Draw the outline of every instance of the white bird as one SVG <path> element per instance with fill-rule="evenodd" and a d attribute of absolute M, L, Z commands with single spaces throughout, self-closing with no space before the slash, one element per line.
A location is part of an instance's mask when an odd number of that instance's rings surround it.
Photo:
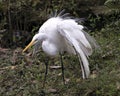
<path fill-rule="evenodd" d="M 85 28 L 81 25 L 77 23 L 78 19 L 73 19 L 68 16 L 68 13 L 64 14 L 62 13 L 64 12 L 60 12 L 57 16 L 52 17 L 45 22 L 40 28 L 38 33 L 34 36 L 32 40 L 28 45 L 23 51 L 24 53 L 30 46 L 34 45 L 35 51 L 39 50 L 38 49 L 38 47 L 42 47 L 43 51 L 48 55 L 51 56 L 55 56 L 59 54 L 64 54 L 62 53 L 67 52 L 69 54 L 77 55 L 79 59 L 80 65 L 81 65 L 82 75 L 83 79 L 88 78 L 88 77 L 90 73 L 88 58 L 93 53 L 93 49 L 98 47 L 94 39 L 87 33 L 82 29 Z"/>

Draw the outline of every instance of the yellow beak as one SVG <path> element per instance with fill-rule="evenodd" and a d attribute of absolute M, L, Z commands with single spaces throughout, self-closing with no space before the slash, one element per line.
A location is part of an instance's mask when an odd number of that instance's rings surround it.
<path fill-rule="evenodd" d="M 31 41 L 24 49 L 22 52 L 24 52 L 30 47 L 33 45 L 35 41 Z"/>

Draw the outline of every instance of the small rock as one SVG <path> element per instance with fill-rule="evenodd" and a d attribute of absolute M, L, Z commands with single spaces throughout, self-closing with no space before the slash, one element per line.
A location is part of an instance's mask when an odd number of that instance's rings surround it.
<path fill-rule="evenodd" d="M 71 80 L 69 78 L 65 78 L 65 82 L 67 83 Z"/>
<path fill-rule="evenodd" d="M 57 93 L 57 90 L 52 88 L 48 90 L 50 93 Z"/>
<path fill-rule="evenodd" d="M 116 82 L 117 89 L 120 90 L 120 82 Z"/>
<path fill-rule="evenodd" d="M 59 73 L 58 76 L 61 76 L 62 74 L 63 73 Z"/>

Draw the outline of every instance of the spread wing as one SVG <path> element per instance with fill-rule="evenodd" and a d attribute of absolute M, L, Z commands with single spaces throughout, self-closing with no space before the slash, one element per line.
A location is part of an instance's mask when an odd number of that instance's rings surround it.
<path fill-rule="evenodd" d="M 93 51 L 92 48 L 92 47 L 85 35 L 82 29 L 83 29 L 83 26 L 82 25 L 78 25 L 75 21 L 71 19 L 66 19 L 68 20 L 64 20 L 60 23 L 59 23 L 57 27 L 58 29 L 59 34 L 63 36 L 63 38 L 67 39 L 67 43 L 71 45 L 74 49 L 79 59 L 81 66 L 83 78 L 88 78 L 89 74 L 90 74 L 89 65 L 88 59 L 87 57 L 91 55 Z M 93 43 L 95 43 L 94 41 Z"/>

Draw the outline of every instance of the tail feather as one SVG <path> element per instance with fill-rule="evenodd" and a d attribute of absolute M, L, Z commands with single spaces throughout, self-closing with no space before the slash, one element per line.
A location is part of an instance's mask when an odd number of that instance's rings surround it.
<path fill-rule="evenodd" d="M 75 40 L 71 40 L 74 42 L 73 45 L 79 59 L 80 65 L 81 66 L 83 79 L 88 78 L 89 74 L 90 74 L 89 63 L 86 56 L 83 51 L 79 46 L 78 42 Z"/>

